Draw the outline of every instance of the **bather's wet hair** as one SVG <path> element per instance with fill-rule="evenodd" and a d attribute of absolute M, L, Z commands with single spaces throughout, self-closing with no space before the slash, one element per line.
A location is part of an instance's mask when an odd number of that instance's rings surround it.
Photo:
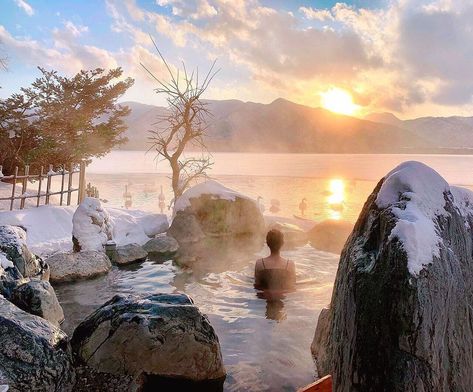
<path fill-rule="evenodd" d="M 266 242 L 268 246 L 272 252 L 276 252 L 280 250 L 284 243 L 284 236 L 282 232 L 280 230 L 276 229 L 271 229 L 267 234 L 266 238 Z"/>

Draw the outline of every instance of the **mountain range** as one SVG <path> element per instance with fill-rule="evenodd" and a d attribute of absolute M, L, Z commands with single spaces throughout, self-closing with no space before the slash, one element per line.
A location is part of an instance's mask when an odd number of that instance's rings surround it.
<path fill-rule="evenodd" d="M 208 122 L 209 126 L 205 140 L 210 151 L 231 152 L 280 152 L 313 153 L 467 153 L 473 152 L 473 117 L 426 117 L 409 120 L 402 120 L 390 113 L 373 113 L 363 119 L 337 114 L 321 108 L 314 108 L 298 104 L 279 98 L 269 104 L 265 104 L 232 100 L 206 100 L 208 108 L 212 114 Z M 125 121 L 128 128 L 125 134 L 129 141 L 119 149 L 141 150 L 150 148 L 148 130 L 155 128 L 158 116 L 166 112 L 164 107 L 143 104 L 135 102 L 122 102 L 131 108 L 131 112 Z"/>

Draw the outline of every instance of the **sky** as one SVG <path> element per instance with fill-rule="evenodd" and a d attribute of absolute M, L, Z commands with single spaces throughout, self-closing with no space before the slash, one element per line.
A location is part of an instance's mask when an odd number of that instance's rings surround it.
<path fill-rule="evenodd" d="M 166 78 L 165 69 L 152 44 L 150 36 L 154 38 L 160 50 L 175 70 L 185 63 L 188 70 L 198 68 L 202 75 L 215 59 L 220 70 L 205 97 L 211 99 L 232 99 L 268 103 L 279 97 L 313 107 L 321 106 L 328 91 L 341 90 L 349 94 L 359 110 L 354 114 L 360 116 L 373 112 L 391 112 L 402 118 L 425 116 L 473 115 L 473 0 L 356 0 L 341 2 L 326 0 L 300 1 L 264 0 L 76 0 L 0 0 L 0 57 L 8 57 L 8 71 L 0 71 L 0 98 L 4 98 L 33 82 L 39 75 L 38 65 L 70 76 L 82 69 L 122 67 L 125 75 L 135 79 L 135 84 L 122 99 L 164 105 L 164 97 L 155 94 L 156 84 L 140 64 L 144 64 L 159 78 Z"/>

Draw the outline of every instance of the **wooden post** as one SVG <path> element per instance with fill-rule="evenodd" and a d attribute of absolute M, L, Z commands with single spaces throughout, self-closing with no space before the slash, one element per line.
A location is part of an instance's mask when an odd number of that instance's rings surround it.
<path fill-rule="evenodd" d="M 41 194 L 42 181 L 43 175 L 43 166 L 41 166 L 39 178 L 38 190 L 37 195 L 37 207 L 39 207 Z"/>
<path fill-rule="evenodd" d="M 68 190 L 67 201 L 67 205 L 69 206 L 71 202 L 71 197 L 72 179 L 74 167 L 73 164 L 70 164 L 68 180 Z"/>
<path fill-rule="evenodd" d="M 50 173 L 52 172 L 53 166 L 54 165 L 49 165 L 49 170 L 47 174 L 47 184 L 46 193 L 45 204 L 48 205 L 49 205 L 50 197 L 51 181 L 51 177 L 52 178 Z"/>
<path fill-rule="evenodd" d="M 85 197 L 86 184 L 85 183 L 85 162 L 82 160 L 80 163 L 79 183 L 78 201 L 78 205 L 82 202 Z"/>
<path fill-rule="evenodd" d="M 25 195 L 27 190 L 27 186 L 29 171 L 29 165 L 25 165 L 24 172 L 24 176 L 22 184 L 22 191 L 20 203 L 20 209 L 24 209 L 25 203 Z"/>
<path fill-rule="evenodd" d="M 63 164 L 62 167 L 61 184 L 60 202 L 60 206 L 62 206 L 63 202 L 64 183 L 65 181 L 65 164 Z"/>
<path fill-rule="evenodd" d="M 15 172 L 13 177 L 12 194 L 11 202 L 10 207 L 10 211 L 14 209 L 13 208 L 15 198 L 16 180 L 16 179 L 18 175 L 18 168 L 16 165 L 15 170 Z"/>

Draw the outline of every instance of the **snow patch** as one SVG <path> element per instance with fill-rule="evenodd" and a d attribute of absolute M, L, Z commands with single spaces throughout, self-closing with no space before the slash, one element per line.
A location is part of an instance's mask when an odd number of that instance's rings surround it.
<path fill-rule="evenodd" d="M 190 199 L 198 198 L 203 195 L 210 195 L 214 199 L 221 199 L 226 200 L 235 201 L 237 197 L 250 200 L 254 200 L 245 195 L 244 195 L 226 187 L 217 181 L 213 180 L 209 180 L 194 186 L 190 188 L 181 195 L 177 200 L 174 207 L 175 212 L 186 209 L 186 208 L 191 206 Z"/>
<path fill-rule="evenodd" d="M 451 191 L 448 183 L 433 169 L 422 163 L 414 161 L 409 161 L 403 163 L 390 172 L 385 179 L 377 196 L 376 203 L 379 208 L 390 208 L 392 212 L 399 220 L 390 235 L 389 239 L 398 238 L 401 242 L 408 256 L 408 269 L 411 275 L 417 276 L 424 267 L 432 263 L 434 256 L 439 256 L 439 245 L 442 240 L 439 236 L 435 221 L 437 216 L 446 215 L 444 193 Z"/>
<path fill-rule="evenodd" d="M 13 262 L 8 259 L 4 253 L 0 251 L 0 269 L 2 269 L 13 268 L 14 266 Z"/>

